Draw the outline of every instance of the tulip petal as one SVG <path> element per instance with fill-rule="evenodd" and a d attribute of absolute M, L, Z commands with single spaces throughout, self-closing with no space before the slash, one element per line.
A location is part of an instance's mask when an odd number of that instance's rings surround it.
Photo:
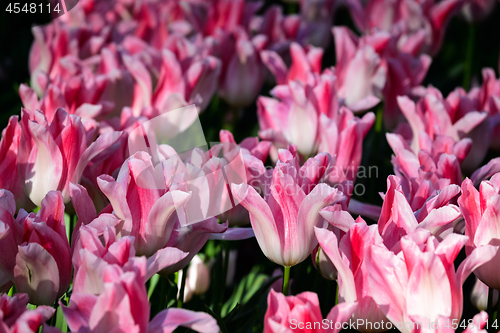
<path fill-rule="evenodd" d="M 147 333 L 170 333 L 180 326 L 188 328 L 198 332 L 207 333 L 219 333 L 219 327 L 216 320 L 208 314 L 203 312 L 196 312 L 189 310 L 183 309 L 169 308 L 158 313 L 149 324 Z"/>
<path fill-rule="evenodd" d="M 281 243 L 274 217 L 269 206 L 254 189 L 246 184 L 243 183 L 238 185 L 232 183 L 232 193 L 240 204 L 249 211 L 251 224 L 260 247 L 266 256 L 271 260 L 277 263 L 282 262 Z"/>
<path fill-rule="evenodd" d="M 152 256 L 147 259 L 146 275 L 145 280 L 149 280 L 153 275 L 169 266 L 177 263 L 186 257 L 189 254 L 173 247 L 166 247 L 155 252 Z"/>
<path fill-rule="evenodd" d="M 353 303 L 343 302 L 333 307 L 328 314 L 326 318 L 330 324 L 329 325 L 330 328 L 325 331 L 325 333 L 336 333 L 340 332 L 342 324 L 350 319 L 357 307 L 357 303 Z M 340 326 L 336 324 L 340 322 Z"/>
<path fill-rule="evenodd" d="M 339 282 L 341 285 L 341 296 L 349 303 L 354 303 L 357 299 L 356 288 L 353 274 L 348 264 L 341 256 L 336 235 L 332 232 L 326 229 L 322 229 L 315 227 L 314 230 L 319 243 L 322 249 L 334 265 L 338 272 Z"/>
<path fill-rule="evenodd" d="M 19 252 L 16 258 L 16 265 L 14 268 L 14 277 L 17 290 L 28 294 L 30 298 L 30 303 L 39 305 L 44 304 L 53 304 L 57 297 L 59 290 L 59 270 L 56 262 L 52 256 L 40 244 L 34 243 L 30 243 L 29 245 L 19 246 Z"/>

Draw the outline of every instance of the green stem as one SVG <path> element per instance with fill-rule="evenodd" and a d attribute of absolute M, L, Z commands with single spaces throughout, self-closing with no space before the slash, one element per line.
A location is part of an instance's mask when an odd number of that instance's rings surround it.
<path fill-rule="evenodd" d="M 285 296 L 288 296 L 289 292 L 289 284 L 290 270 L 290 266 L 286 266 L 284 267 L 283 286 L 282 291 Z"/>
<path fill-rule="evenodd" d="M 466 58 L 464 66 L 464 70 L 463 87 L 467 92 L 468 89 L 469 91 L 472 72 L 472 67 L 473 55 L 475 40 L 475 26 L 472 24 L 469 25 L 469 30 L 467 43 Z"/>
<path fill-rule="evenodd" d="M 382 103 L 380 103 L 378 108 L 377 109 L 375 125 L 375 132 L 377 133 L 381 133 L 382 131 L 383 122 L 383 118 L 384 104 Z"/>
<path fill-rule="evenodd" d="M 491 318 L 493 317 L 493 311 L 494 313 L 493 306 L 493 297 L 494 289 L 490 287 L 488 289 L 488 296 L 487 309 L 488 317 Z"/>
<path fill-rule="evenodd" d="M 337 305 L 339 301 L 339 285 L 337 280 L 336 287 L 335 301 L 335 305 Z"/>
<path fill-rule="evenodd" d="M 187 274 L 187 266 L 183 268 L 182 273 L 182 277 L 180 289 L 179 293 L 179 297 L 177 301 L 177 306 L 178 308 L 182 308 L 183 305 L 184 295 L 185 286 Z"/>

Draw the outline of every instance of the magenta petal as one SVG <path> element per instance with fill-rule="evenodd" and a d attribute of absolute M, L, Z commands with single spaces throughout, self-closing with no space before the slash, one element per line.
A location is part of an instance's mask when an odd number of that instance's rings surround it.
<path fill-rule="evenodd" d="M 280 239 L 273 214 L 269 206 L 252 187 L 245 184 L 238 185 L 234 184 L 232 186 L 232 192 L 243 207 L 249 211 L 251 224 L 260 247 L 266 256 L 271 260 L 279 264 L 283 262 L 281 251 Z"/>
<path fill-rule="evenodd" d="M 186 257 L 189 254 L 173 247 L 166 247 L 155 252 L 152 256 L 147 259 L 146 275 L 145 280 L 149 280 L 153 275 L 167 267 L 177 263 Z"/>
<path fill-rule="evenodd" d="M 39 305 L 44 304 L 53 304 L 57 297 L 59 289 L 59 272 L 57 264 L 53 257 L 40 245 L 36 243 L 31 243 L 27 245 L 19 247 L 19 252 L 16 259 L 16 265 L 14 269 L 14 276 L 16 287 L 19 292 L 27 293 L 30 297 L 30 303 Z"/>
<path fill-rule="evenodd" d="M 205 333 L 219 333 L 219 327 L 216 320 L 208 314 L 203 312 L 196 312 L 189 310 L 183 309 L 169 308 L 157 314 L 149 324 L 147 333 L 170 333 L 180 326 L 186 327 L 198 332 Z"/>
<path fill-rule="evenodd" d="M 330 329 L 326 330 L 325 333 L 336 333 L 340 332 L 341 328 L 337 328 L 336 322 L 337 323 L 341 323 L 348 322 L 357 307 L 357 303 L 351 303 L 343 302 L 333 307 L 328 314 L 326 318 L 330 324 Z"/>

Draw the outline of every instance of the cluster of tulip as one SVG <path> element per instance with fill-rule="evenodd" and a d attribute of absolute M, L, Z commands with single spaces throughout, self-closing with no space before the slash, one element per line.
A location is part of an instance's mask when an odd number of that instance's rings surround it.
<path fill-rule="evenodd" d="M 241 0 L 80 0 L 75 8 L 45 26 L 32 28 L 34 39 L 29 59 L 30 84 L 22 84 L 18 89 L 23 106 L 21 113 L 10 118 L 0 140 L 0 332 L 129 332 L 172 332 L 180 326 L 203 333 L 256 331 L 273 332 L 336 332 L 349 327 L 365 332 L 381 332 L 393 327 L 403 332 L 447 332 L 463 326 L 464 299 L 463 284 L 471 273 L 477 277 L 471 299 L 481 312 L 467 320 L 467 332 L 481 332 L 494 326 L 500 281 L 500 158 L 490 158 L 500 151 L 500 82 L 492 68 L 483 69 L 483 83 L 467 91 L 459 86 L 446 97 L 436 88 L 422 85 L 433 58 L 440 50 L 449 20 L 455 16 L 470 22 L 482 20 L 493 10 L 496 0 L 364 0 L 302 0 L 298 3 L 274 4 Z M 381 206 L 353 193 L 370 133 L 383 133 L 393 153 Z M 216 128 L 220 142 L 206 149 L 196 144 L 188 150 L 180 147 L 179 141 L 197 140 L 191 129 L 208 113 L 221 115 L 225 129 Z M 237 144 L 234 123 L 250 110 L 258 120 L 257 137 L 248 137 Z M 273 274 L 268 261 L 253 268 L 240 259 L 248 247 L 284 268 Z M 361 36 L 347 27 L 333 25 L 336 11 L 343 4 Z M 334 306 L 320 307 L 317 284 L 336 286 L 326 296 Z M 317 286 L 299 284 L 294 274 L 306 265 Z M 328 47 L 335 50 L 335 67 L 323 68 Z"/>

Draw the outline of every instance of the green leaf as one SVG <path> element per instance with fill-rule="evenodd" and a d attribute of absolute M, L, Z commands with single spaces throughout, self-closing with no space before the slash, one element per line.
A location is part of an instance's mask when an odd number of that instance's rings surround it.
<path fill-rule="evenodd" d="M 159 281 L 160 277 L 158 274 L 154 274 L 149 281 L 148 296 L 148 300 L 150 299 Z"/>
<path fill-rule="evenodd" d="M 64 214 L 65 224 L 66 232 L 68 240 L 70 240 L 70 233 L 72 221 L 71 216 L 67 213 Z"/>
<path fill-rule="evenodd" d="M 204 303 L 205 308 L 210 315 L 216 319 L 220 329 L 223 333 L 229 333 L 229 332 L 225 324 L 223 319 L 218 315 L 214 312 L 205 304 Z"/>
<path fill-rule="evenodd" d="M 56 314 L 56 321 L 55 326 L 61 330 L 64 333 L 68 332 L 68 328 L 66 320 L 63 313 L 62 308 L 60 305 L 57 309 Z"/>

